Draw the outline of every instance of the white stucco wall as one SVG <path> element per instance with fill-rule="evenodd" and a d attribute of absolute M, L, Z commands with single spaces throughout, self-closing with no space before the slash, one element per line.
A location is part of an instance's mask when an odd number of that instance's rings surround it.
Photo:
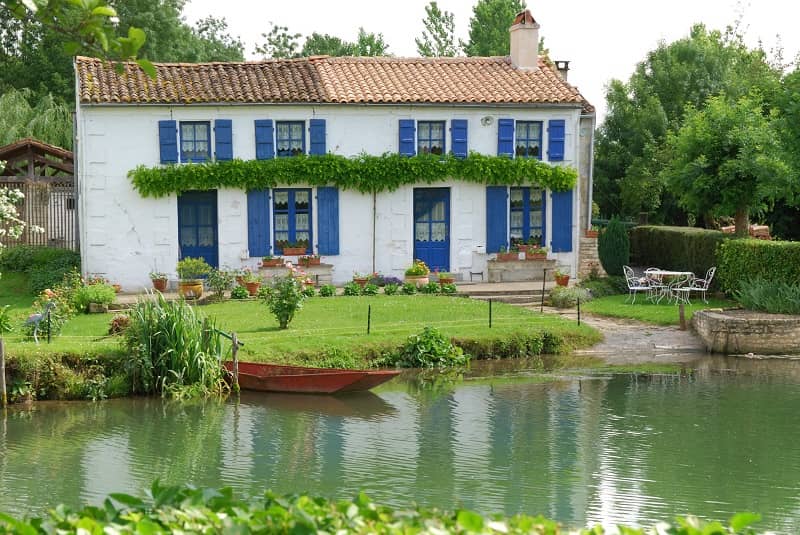
<path fill-rule="evenodd" d="M 456 106 L 225 105 L 159 106 L 119 105 L 79 105 L 77 117 L 77 165 L 78 169 L 81 255 L 84 273 L 102 274 L 132 292 L 150 285 L 148 274 L 152 269 L 173 274 L 179 255 L 176 195 L 160 198 L 142 198 L 133 189 L 127 173 L 138 165 L 154 166 L 159 164 L 158 120 L 170 119 L 179 121 L 232 119 L 234 158 L 255 159 L 254 119 L 291 120 L 326 119 L 327 151 L 348 156 L 360 153 L 380 154 L 398 151 L 398 119 L 448 120 L 447 151 L 450 147 L 449 119 L 468 119 L 468 150 L 494 155 L 497 150 L 497 119 L 506 118 L 544 122 L 543 149 L 549 144 L 546 129 L 548 119 L 566 120 L 565 160 L 560 164 L 580 167 L 579 132 L 579 109 L 567 107 Z M 399 275 L 413 260 L 413 187 L 409 186 L 377 195 L 375 202 L 375 250 L 373 255 L 373 196 L 340 189 L 340 255 L 322 259 L 334 265 L 334 282 L 348 281 L 354 271 L 377 271 Z M 486 241 L 485 186 L 455 181 L 428 186 L 451 188 L 450 269 L 468 276 L 469 271 L 485 271 L 486 255 L 475 252 Z M 234 268 L 256 264 L 259 259 L 247 257 L 247 203 L 245 191 L 222 189 L 218 191 L 218 221 L 219 265 Z M 573 196 L 573 252 L 550 255 L 576 273 L 581 191 L 585 184 L 579 183 Z M 546 242 L 550 243 L 552 228 L 551 215 L 548 209 Z M 319 236 L 314 209 L 314 237 Z"/>

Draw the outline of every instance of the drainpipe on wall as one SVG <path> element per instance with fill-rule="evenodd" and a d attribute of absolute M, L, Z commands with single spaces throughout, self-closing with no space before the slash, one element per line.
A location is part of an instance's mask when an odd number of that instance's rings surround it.
<path fill-rule="evenodd" d="M 375 273 L 376 271 L 376 220 L 377 216 L 376 205 L 376 193 L 377 192 L 373 191 L 372 207 L 373 211 L 372 234 L 372 272 Z"/>

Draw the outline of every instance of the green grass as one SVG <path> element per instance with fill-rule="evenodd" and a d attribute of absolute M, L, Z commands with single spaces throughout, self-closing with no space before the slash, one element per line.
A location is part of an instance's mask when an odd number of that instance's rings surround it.
<path fill-rule="evenodd" d="M 500 339 L 514 334 L 547 331 L 561 337 L 568 348 L 587 347 L 599 341 L 602 337 L 595 329 L 551 315 L 545 315 L 499 303 L 493 305 L 493 327 L 488 328 L 488 303 L 457 297 L 419 295 L 409 296 L 379 296 L 372 297 L 309 298 L 287 330 L 279 330 L 276 321 L 262 301 L 229 301 L 199 307 L 199 312 L 215 320 L 219 328 L 229 332 L 234 331 L 245 346 L 238 352 L 241 360 L 314 363 L 315 357 L 323 353 L 336 356 L 338 352 L 366 355 L 369 351 L 401 345 L 409 335 L 418 333 L 427 325 L 433 325 L 450 337 L 487 340 Z M 83 356 L 93 356 L 120 353 L 119 338 L 106 336 L 112 314 L 76 315 L 66 323 L 60 336 L 54 338 L 51 344 L 41 343 L 37 345 L 23 337 L 20 328 L 6 337 L 9 354 L 38 355 L 50 353 L 65 353 Z M 15 321 L 20 326 L 31 310 L 33 296 L 27 293 L 27 281 L 25 275 L 7 274 L 0 281 L 0 304 L 12 304 Z M 368 309 L 372 309 L 370 335 L 366 334 Z"/>
<path fill-rule="evenodd" d="M 583 311 L 603 316 L 631 319 L 661 325 L 679 325 L 679 306 L 666 303 L 655 304 L 645 299 L 643 295 L 638 295 L 635 304 L 630 304 L 628 294 L 598 298 L 581 305 Z M 695 311 L 711 308 L 728 308 L 736 305 L 734 301 L 720 299 L 709 299 L 709 304 L 705 304 L 698 298 L 689 305 L 685 305 L 686 322 L 690 320 Z"/>

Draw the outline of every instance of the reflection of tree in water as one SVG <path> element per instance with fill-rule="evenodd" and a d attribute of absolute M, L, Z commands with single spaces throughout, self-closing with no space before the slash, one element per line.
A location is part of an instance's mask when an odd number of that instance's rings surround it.
<path fill-rule="evenodd" d="M 463 379 L 465 368 L 435 368 L 433 369 L 424 369 L 404 374 L 409 394 L 416 399 L 423 400 L 429 398 L 435 399 L 450 394 Z"/>

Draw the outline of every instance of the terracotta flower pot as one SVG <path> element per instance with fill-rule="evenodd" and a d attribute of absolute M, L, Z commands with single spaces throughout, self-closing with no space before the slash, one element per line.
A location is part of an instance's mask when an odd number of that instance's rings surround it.
<path fill-rule="evenodd" d="M 153 279 L 152 281 L 154 289 L 160 292 L 164 292 L 167 288 L 168 280 L 164 278 L 160 279 Z"/>
<path fill-rule="evenodd" d="M 597 238 L 598 236 L 598 231 L 596 230 L 585 230 L 585 237 L 590 238 Z"/>
<path fill-rule="evenodd" d="M 258 293 L 261 283 L 257 281 L 255 282 L 246 282 L 245 285 L 247 289 L 250 296 L 256 296 Z"/>
<path fill-rule="evenodd" d="M 556 284 L 560 286 L 568 286 L 568 284 L 570 277 L 569 275 L 556 275 L 555 278 Z"/>
<path fill-rule="evenodd" d="M 547 253 L 538 252 L 536 253 L 530 252 L 526 252 L 526 260 L 534 260 L 539 261 L 546 260 L 547 258 Z"/>
<path fill-rule="evenodd" d="M 507 252 L 503 253 L 497 253 L 497 261 L 502 262 L 515 261 L 519 260 L 519 254 L 516 252 Z"/>
<path fill-rule="evenodd" d="M 299 261 L 300 265 L 308 267 L 309 266 L 316 265 L 320 265 L 321 261 L 322 260 L 318 257 L 309 257 L 305 258 L 300 258 Z"/>
<path fill-rule="evenodd" d="M 302 255 L 306 253 L 306 248 L 304 247 L 284 247 L 282 251 L 283 254 L 292 256 L 297 255 Z"/>
<path fill-rule="evenodd" d="M 368 278 L 354 277 L 352 281 L 359 285 L 362 289 L 367 283 L 369 280 Z"/>
<path fill-rule="evenodd" d="M 419 287 L 428 284 L 429 280 L 429 276 L 427 275 L 415 276 L 405 275 L 403 280 L 407 283 L 412 283 Z"/>
<path fill-rule="evenodd" d="M 113 284 L 112 283 L 113 290 L 114 288 L 115 293 L 120 293 L 122 288 L 120 284 L 115 284 L 117 283 Z"/>
<path fill-rule="evenodd" d="M 262 267 L 278 267 L 282 266 L 284 261 L 281 259 L 279 259 L 275 258 L 277 259 L 262 260 Z"/>
<path fill-rule="evenodd" d="M 453 284 L 455 280 L 453 277 L 440 277 L 439 276 L 438 281 L 441 285 L 449 284 Z"/>

